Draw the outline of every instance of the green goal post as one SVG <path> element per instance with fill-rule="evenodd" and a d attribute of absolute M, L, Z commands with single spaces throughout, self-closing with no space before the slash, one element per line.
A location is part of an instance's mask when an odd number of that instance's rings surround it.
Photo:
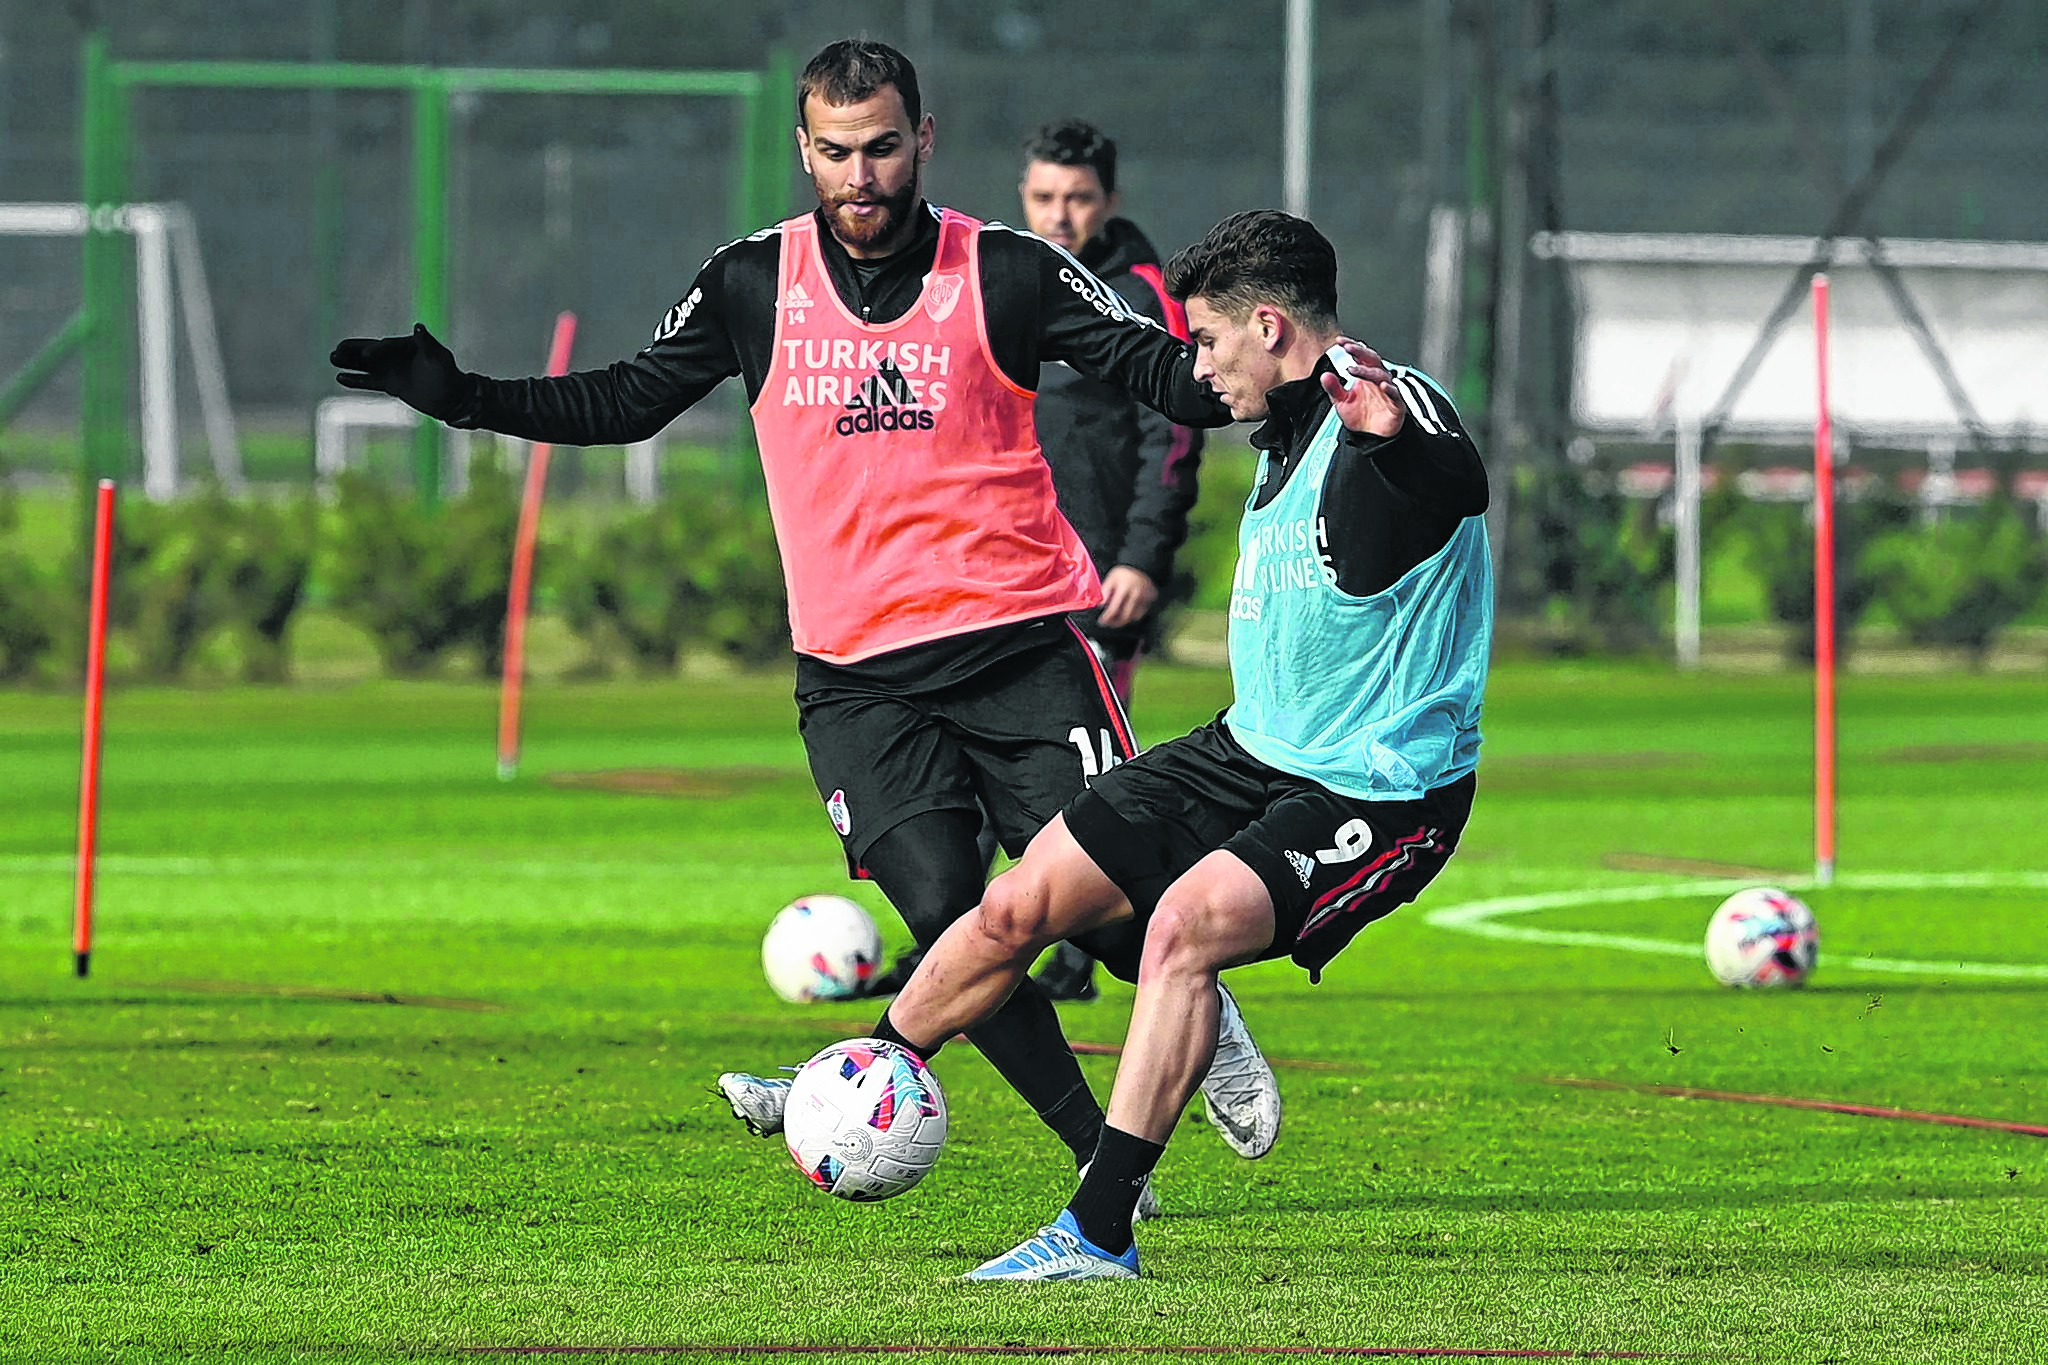
<path fill-rule="evenodd" d="M 82 196 L 91 221 L 83 239 L 82 488 L 119 475 L 124 466 L 130 347 L 125 329 L 115 324 L 125 305 L 128 269 L 113 216 L 127 199 L 131 131 L 130 92 L 142 87 L 410 92 L 412 126 L 413 289 L 415 317 L 449 341 L 449 131 L 451 99 L 465 93 L 637 96 L 723 96 L 741 101 L 736 150 L 741 171 L 731 210 L 736 237 L 784 216 L 788 208 L 786 120 L 779 117 L 794 97 L 794 72 L 786 53 L 774 53 L 763 70 L 473 68 L 276 61 L 117 61 L 111 57 L 104 33 L 94 32 L 84 41 Z M 431 503 L 439 498 L 441 462 L 439 425 L 423 422 L 416 433 L 413 458 L 418 495 Z"/>

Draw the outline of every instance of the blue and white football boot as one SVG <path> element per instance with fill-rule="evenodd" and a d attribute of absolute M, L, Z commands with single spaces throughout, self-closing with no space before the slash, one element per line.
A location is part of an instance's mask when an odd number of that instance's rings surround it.
<path fill-rule="evenodd" d="M 968 1281 L 1034 1281 L 1038 1282 L 1131 1279 L 1139 1277 L 1139 1255 L 1135 1243 L 1119 1257 L 1091 1244 L 1082 1234 L 1070 1210 L 1063 1210 L 1055 1221 L 1008 1252 L 981 1265 L 961 1278 Z"/>

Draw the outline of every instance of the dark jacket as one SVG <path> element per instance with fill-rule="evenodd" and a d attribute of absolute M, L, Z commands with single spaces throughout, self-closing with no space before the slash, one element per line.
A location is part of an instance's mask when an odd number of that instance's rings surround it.
<path fill-rule="evenodd" d="M 1051 468 L 1061 509 L 1080 535 L 1101 575 L 1122 564 L 1144 572 L 1163 592 L 1169 584 L 1174 556 L 1187 536 L 1189 511 L 1196 499 L 1202 432 L 1174 423 L 1136 402 L 1126 388 L 1088 377 L 1062 362 L 1041 366 L 1035 412 L 1039 441 Z M 1143 233 L 1127 219 L 1110 218 L 1078 254 L 1080 261 L 1138 312 L 1185 338 L 1184 316 L 1163 290 L 1158 254 Z M 1148 634 L 1149 618 L 1115 630 L 1101 627 L 1094 611 L 1075 615 L 1084 631 L 1108 644 L 1134 643 Z"/>

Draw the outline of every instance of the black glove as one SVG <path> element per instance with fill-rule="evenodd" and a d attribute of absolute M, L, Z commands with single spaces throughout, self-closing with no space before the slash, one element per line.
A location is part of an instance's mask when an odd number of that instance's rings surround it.
<path fill-rule="evenodd" d="M 338 382 L 347 388 L 391 394 L 418 411 L 442 421 L 454 421 L 473 412 L 478 386 L 477 377 L 459 369 L 450 351 L 421 324 L 416 324 L 411 335 L 378 339 L 352 338 L 341 341 L 330 354 L 330 363 L 343 372 L 337 375 Z"/>

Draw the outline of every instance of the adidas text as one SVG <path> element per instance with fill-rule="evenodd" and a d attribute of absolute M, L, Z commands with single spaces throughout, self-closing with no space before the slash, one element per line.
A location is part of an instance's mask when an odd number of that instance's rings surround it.
<path fill-rule="evenodd" d="M 935 425 L 933 412 L 919 408 L 870 408 L 849 412 L 839 418 L 835 424 L 835 431 L 842 436 L 865 433 L 922 430 L 932 430 Z"/>

